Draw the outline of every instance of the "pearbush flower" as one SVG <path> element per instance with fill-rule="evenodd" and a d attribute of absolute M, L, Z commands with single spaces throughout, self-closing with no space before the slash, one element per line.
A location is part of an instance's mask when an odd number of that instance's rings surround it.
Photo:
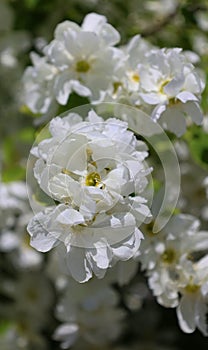
<path fill-rule="evenodd" d="M 23 80 L 25 88 L 25 104 L 35 113 L 49 113 L 54 108 L 54 104 L 66 105 L 72 92 L 86 97 L 93 103 L 108 101 L 122 102 L 139 108 L 149 114 L 154 121 L 160 123 L 163 127 L 179 136 L 183 135 L 186 130 L 186 116 L 198 125 L 202 123 L 202 113 L 200 107 L 200 100 L 205 84 L 201 73 L 194 66 L 192 62 L 196 55 L 184 52 L 180 48 L 162 49 L 154 47 L 138 35 L 134 36 L 125 46 L 115 47 L 120 39 L 119 33 L 109 24 L 104 16 L 91 13 L 84 18 L 81 28 L 75 22 L 67 21 L 61 23 L 56 27 L 54 39 L 43 50 L 44 57 L 32 54 L 33 66 L 26 68 Z"/>
<path fill-rule="evenodd" d="M 56 70 L 54 66 L 48 62 L 45 57 L 41 57 L 35 53 L 31 53 L 31 59 L 34 67 L 28 67 L 25 72 L 23 77 L 23 81 L 25 88 L 25 95 L 24 97 L 27 105 L 33 113 L 46 113 L 49 109 L 53 103 L 54 97 L 53 86 L 56 74 Z"/>
<path fill-rule="evenodd" d="M 205 253 L 206 254 L 208 247 L 208 232 L 204 231 L 199 231 L 199 221 L 195 218 L 189 215 L 179 215 L 173 216 L 164 231 L 154 236 L 149 225 L 146 234 L 148 238 L 141 247 L 139 259 L 148 276 L 149 285 L 160 304 L 166 307 L 177 307 L 177 314 L 180 326 L 184 332 L 191 333 L 198 327 L 204 335 L 208 335 L 206 324 L 207 303 L 208 293 L 207 255 L 201 258 L 197 262 L 197 257 L 201 257 Z"/>
<path fill-rule="evenodd" d="M 193 66 L 201 60 L 195 53 L 177 48 L 159 48 L 150 44 L 138 34 L 123 46 L 119 46 L 120 34 L 109 24 L 104 16 L 92 13 L 85 17 L 81 26 L 67 20 L 56 27 L 53 40 L 44 47 L 40 56 L 32 52 L 32 66 L 26 69 L 23 80 L 25 88 L 25 103 L 33 113 L 45 114 L 39 123 L 61 111 L 70 108 L 70 104 L 80 100 L 76 95 L 84 97 L 102 111 L 107 106 L 107 112 L 114 110 L 124 121 L 113 118 L 104 120 L 92 110 L 84 117 L 76 113 L 69 113 L 51 120 L 49 127 L 50 136 L 40 137 L 41 141 L 32 148 L 31 155 L 34 167 L 32 185 L 36 179 L 38 191 L 34 193 L 33 202 L 35 214 L 28 224 L 32 247 L 41 252 L 54 251 L 49 256 L 48 272 L 57 291 L 63 293 L 56 311 L 56 317 L 61 322 L 54 334 L 54 339 L 60 341 L 62 348 L 84 348 L 100 346 L 107 347 L 119 334 L 123 314 L 117 306 L 117 296 L 107 284 L 116 284 L 119 291 L 134 275 L 138 282 L 132 290 L 133 297 L 128 299 L 128 287 L 122 296 L 122 301 L 130 310 L 134 310 L 134 289 L 137 299 L 137 308 L 148 294 L 141 290 L 140 276 L 135 276 L 138 266 L 146 273 L 148 284 L 159 304 L 176 309 L 179 325 L 184 332 L 191 333 L 197 328 L 207 337 L 208 331 L 206 319 L 208 299 L 208 232 L 200 230 L 199 220 L 192 216 L 183 214 L 174 215 L 159 233 L 153 234 L 153 223 L 145 224 L 151 216 L 147 197 L 151 186 L 146 190 L 151 169 L 144 163 L 148 153 L 145 144 L 137 140 L 128 127 L 138 130 L 141 125 L 140 115 L 147 113 L 155 123 L 159 123 L 165 129 L 180 137 L 192 123 L 200 125 L 203 119 L 200 107 L 201 96 L 205 86 L 203 74 Z M 182 185 L 179 207 L 207 221 L 207 206 L 202 201 L 202 190 L 207 192 L 207 178 L 198 165 L 193 167 L 189 161 L 187 149 L 192 131 L 186 137 L 187 146 L 180 141 L 176 147 L 181 161 Z M 3 246 L 11 238 L 5 230 L 5 222 L 10 222 L 11 216 L 7 216 L 3 210 L 0 243 L 0 250 L 6 251 Z M 152 208 L 153 214 L 162 214 L 159 207 L 160 191 Z M 168 1 L 168 5 L 163 12 L 175 9 L 176 2 Z M 145 6 L 151 10 L 159 9 L 158 5 L 150 1 Z M 154 149 L 164 152 L 166 145 L 160 141 Z M 7 49 L 2 55 L 2 65 L 9 65 L 7 58 Z M 174 191 L 173 185 L 168 192 L 169 198 Z M 154 131 L 147 130 L 147 135 L 153 136 Z M 14 213 L 20 214 L 18 206 L 18 201 Z M 135 109 L 141 110 L 136 120 Z M 199 161 L 204 158 L 205 145 Z M 0 207 L 6 203 L 0 197 Z M 204 126 L 205 134 L 207 129 L 205 117 Z M 160 168 L 155 178 L 160 178 Z M 39 198 L 44 199 L 44 203 L 37 202 Z M 114 102 L 108 105 L 99 102 Z M 15 223 L 17 231 L 21 225 Z M 16 266 L 21 267 L 16 258 Z M 160 5 L 167 2 L 161 0 Z M 147 347 L 153 344 L 147 342 Z"/>
<path fill-rule="evenodd" d="M 201 94 L 204 88 L 204 82 L 200 75 L 191 63 L 186 58 L 181 49 L 176 48 L 172 49 L 159 49 L 151 50 L 146 56 L 145 62 L 138 65 L 138 68 L 140 80 L 140 88 L 139 95 L 146 104 L 151 105 L 155 107 L 151 115 L 152 119 L 156 121 L 159 120 L 163 127 L 173 132 L 178 136 L 180 136 L 185 133 L 186 128 L 185 115 L 190 116 L 197 125 L 202 123 L 202 114 L 199 105 Z"/>
<path fill-rule="evenodd" d="M 32 246 L 41 251 L 47 251 L 61 243 L 66 247 L 66 262 L 70 272 L 76 280 L 83 282 L 92 277 L 92 271 L 100 278 L 104 276 L 106 269 L 119 260 L 129 260 L 139 248 L 142 235 L 138 227 L 145 218 L 151 215 L 143 193 L 148 182 L 147 177 L 151 169 L 145 167 L 144 160 L 147 155 L 146 147 L 142 142 L 138 142 L 133 133 L 127 130 L 127 123 L 111 118 L 105 121 L 94 112 L 90 111 L 85 122 L 78 114 L 70 114 L 62 119 L 58 117 L 51 121 L 49 127 L 52 137 L 43 141 L 36 147 L 32 148 L 32 154 L 38 158 L 34 168 L 34 174 L 42 190 L 55 201 L 56 205 L 47 208 L 35 216 L 28 225 L 28 230 L 32 238 L 31 242 Z"/>
<path fill-rule="evenodd" d="M 208 244 L 206 233 L 205 235 L 203 231 L 199 233 L 199 228 L 200 224 L 198 220 L 194 217 L 190 215 L 179 214 L 172 217 L 166 226 L 157 235 L 152 232 L 153 223 L 148 224 L 144 229 L 145 238 L 142 242 L 141 247 L 139 254 L 139 259 L 142 265 L 142 269 L 149 271 L 159 267 L 163 266 L 163 262 L 167 268 L 167 263 L 175 263 L 178 261 L 179 257 L 186 253 L 187 257 L 193 250 L 198 250 L 202 248 L 204 243 Z"/>
<path fill-rule="evenodd" d="M 70 21 L 66 21 L 60 24 L 56 27 L 54 40 L 45 47 L 44 52 L 44 57 L 40 58 L 32 56 L 34 66 L 26 69 L 24 77 L 25 91 L 25 99 L 28 106 L 35 113 L 46 113 L 55 99 L 60 105 L 66 105 L 71 92 L 75 92 L 79 95 L 89 97 L 91 101 L 99 99 L 102 91 L 107 89 L 111 83 L 118 63 L 123 55 L 121 51 L 113 46 L 120 40 L 119 33 L 109 24 L 104 16 L 91 13 L 86 16 L 81 27 Z"/>

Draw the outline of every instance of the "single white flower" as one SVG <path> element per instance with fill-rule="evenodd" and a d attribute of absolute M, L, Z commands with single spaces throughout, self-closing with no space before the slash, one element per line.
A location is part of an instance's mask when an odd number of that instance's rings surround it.
<path fill-rule="evenodd" d="M 82 121 L 81 116 L 74 114 L 70 114 L 62 119 L 56 118 L 50 122 L 50 130 L 52 137 L 43 141 L 36 147 L 32 149 L 32 154 L 39 158 L 36 162 L 34 172 L 36 178 L 41 188 L 45 193 L 56 201 L 58 205 L 47 209 L 43 212 L 36 215 L 31 221 L 28 227 L 29 232 L 32 237 L 31 242 L 32 246 L 41 251 L 47 251 L 63 241 L 66 248 L 66 259 L 69 270 L 75 279 L 83 282 L 92 277 L 92 271 L 100 278 L 104 276 L 106 269 L 118 260 L 129 260 L 139 248 L 142 235 L 137 227 L 150 213 L 143 196 L 145 188 L 148 182 L 146 177 L 151 169 L 145 169 L 144 160 L 147 155 L 146 151 L 139 149 L 144 146 L 137 141 L 133 133 L 127 130 L 127 123 L 114 119 L 104 120 L 91 110 L 86 121 Z"/>
<path fill-rule="evenodd" d="M 191 117 L 194 123 L 198 125 L 202 123 L 202 113 L 199 105 L 201 94 L 205 86 L 203 79 L 191 63 L 187 61 L 186 56 L 183 54 L 181 49 L 175 48 L 173 49 L 163 49 L 151 50 L 147 56 L 144 64 L 140 63 L 138 67 L 140 80 L 140 88 L 139 95 L 145 104 L 155 106 L 151 116 L 153 120 L 160 122 L 164 128 L 174 132 L 178 137 L 185 133 L 186 127 L 185 117 L 186 115 Z"/>
<path fill-rule="evenodd" d="M 177 314 L 180 326 L 183 331 L 187 333 L 192 333 L 197 327 L 204 335 L 208 335 L 206 320 L 208 293 L 208 278 L 207 267 L 208 259 L 206 255 L 197 261 L 197 257 L 207 253 L 208 247 L 208 232 L 204 231 L 199 231 L 199 222 L 193 216 L 180 214 L 173 217 L 163 231 L 153 237 L 150 229 L 145 238 L 149 236 L 148 240 L 143 240 L 144 246 L 141 245 L 139 258 L 147 273 L 149 285 L 157 299 L 158 303 L 166 307 L 177 308 Z"/>
<path fill-rule="evenodd" d="M 186 333 L 193 333 L 197 328 L 201 331 L 204 336 L 208 336 L 207 315 L 208 309 L 207 305 L 208 299 L 208 257 L 207 255 L 202 258 L 195 264 L 191 264 L 190 262 L 186 262 L 182 265 L 183 277 L 180 282 L 181 285 L 179 289 L 181 296 L 180 302 L 177 308 L 177 315 L 180 327 Z"/>
<path fill-rule="evenodd" d="M 161 266 L 175 266 L 179 260 L 181 256 L 185 254 L 187 257 L 193 251 L 200 251 L 203 247 L 208 247 L 208 238 L 204 231 L 199 231 L 200 222 L 196 218 L 190 215 L 179 214 L 172 217 L 162 231 L 155 234 L 152 231 L 153 223 L 147 224 L 143 230 L 145 238 L 142 242 L 138 256 L 139 260 L 142 265 L 142 269 L 150 271 L 148 270 L 160 269 Z"/>
<path fill-rule="evenodd" d="M 45 47 L 44 52 L 45 56 L 33 62 L 34 66 L 26 69 L 23 81 L 25 85 L 25 103 L 36 113 L 44 113 L 48 111 L 52 102 L 56 101 L 62 105 L 66 105 L 71 93 L 75 92 L 79 95 L 89 97 L 91 101 L 98 100 L 102 91 L 105 91 L 113 81 L 114 72 L 120 59 L 123 55 L 121 51 L 113 46 L 120 40 L 119 33 L 109 24 L 104 16 L 91 13 L 86 16 L 81 27 L 75 23 L 70 21 L 66 21 L 58 25 L 55 31 L 55 39 Z"/>
<path fill-rule="evenodd" d="M 25 70 L 23 78 L 24 90 L 24 99 L 26 104 L 30 109 L 34 113 L 42 113 L 40 114 L 46 113 L 49 109 L 53 101 L 54 95 L 53 89 L 54 81 L 55 77 L 57 73 L 57 69 L 51 64 L 47 61 L 46 57 L 41 57 L 35 53 L 31 53 L 31 59 L 34 66 L 30 66 Z"/>
<path fill-rule="evenodd" d="M 113 79 L 114 79 L 113 83 L 106 91 L 101 93 L 101 101 L 114 101 L 122 103 L 125 103 L 136 106 L 143 107 L 141 104 L 141 99 L 138 93 L 140 90 L 140 79 L 138 65 L 144 63 L 146 55 L 154 47 L 150 44 L 139 35 L 136 35 L 124 46 L 121 47 L 123 54 L 120 59 L 116 68 Z"/>

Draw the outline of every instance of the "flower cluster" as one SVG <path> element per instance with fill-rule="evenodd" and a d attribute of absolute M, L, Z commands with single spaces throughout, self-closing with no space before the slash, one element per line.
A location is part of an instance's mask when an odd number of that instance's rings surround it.
<path fill-rule="evenodd" d="M 138 35 L 134 36 L 126 46 L 116 47 L 120 39 L 119 33 L 107 22 L 104 16 L 91 13 L 86 16 L 81 27 L 73 22 L 66 21 L 58 25 L 55 31 L 55 39 L 43 49 L 43 58 L 33 53 L 31 57 L 34 65 L 27 68 L 24 75 L 25 94 L 24 101 L 33 113 L 47 114 L 54 104 L 66 105 L 72 92 L 87 97 L 90 102 L 95 103 L 105 101 L 124 102 L 148 112 L 154 121 L 159 121 L 164 128 L 180 136 L 186 131 L 186 116 L 190 117 L 195 124 L 202 124 L 202 113 L 200 107 L 201 94 L 204 88 L 204 79 L 199 71 L 194 66 L 192 62 L 192 56 L 178 48 L 168 49 L 162 49 L 152 46 Z"/>
<path fill-rule="evenodd" d="M 208 336 L 207 316 L 208 294 L 208 207 L 207 146 L 208 118 L 203 116 L 200 105 L 204 106 L 205 76 L 199 68 L 201 58 L 196 54 L 178 47 L 160 48 L 150 43 L 138 33 L 121 46 L 119 33 L 101 14 L 89 13 L 80 25 L 67 19 L 57 25 L 51 43 L 40 37 L 32 43 L 39 53 L 31 53 L 32 65 L 26 68 L 23 77 L 22 107 L 18 113 L 24 121 L 24 113 L 35 116 L 34 125 L 28 128 L 28 118 L 23 129 L 15 129 L 19 120 L 13 110 L 16 103 L 2 103 L 2 133 L 12 130 L 4 142 L 0 166 L 3 170 L 0 185 L 0 319 L 0 349 L 53 349 L 59 347 L 63 349 L 138 349 L 138 344 L 145 349 L 172 349 L 178 342 L 160 344 L 157 329 L 161 329 L 160 338 L 168 338 L 169 326 L 161 315 L 154 299 L 162 306 L 175 309 L 180 327 L 184 333 L 193 333 L 197 328 L 204 336 Z M 22 70 L 18 57 L 31 43 L 25 31 L 12 33 L 13 13 L 6 1 L 2 0 L 0 15 L 0 72 L 3 78 L 13 76 L 15 85 L 8 78 L 5 87 L 6 96 L 20 90 L 15 83 Z M 180 1 L 149 0 L 141 4 L 141 14 L 145 7 L 150 13 L 157 12 L 156 23 L 166 16 L 176 16 Z M 37 134 L 37 138 L 30 152 L 27 169 L 27 182 L 10 180 L 19 176 L 26 163 L 25 155 Z M 206 19 L 200 11 L 193 15 L 200 27 L 207 31 Z M 181 186 L 177 209 L 175 193 L 179 194 L 179 167 L 181 171 Z M 36 8 L 35 2 L 24 0 L 29 9 Z M 15 116 L 16 121 L 10 126 L 7 115 Z M 171 331 L 173 338 L 182 337 Z M 170 132 L 171 143 L 164 130 Z M 29 209 L 28 195 L 33 212 Z M 22 148 L 22 139 L 27 145 Z M 13 129 L 17 138 L 13 140 Z M 171 164 L 174 157 L 175 167 Z"/>

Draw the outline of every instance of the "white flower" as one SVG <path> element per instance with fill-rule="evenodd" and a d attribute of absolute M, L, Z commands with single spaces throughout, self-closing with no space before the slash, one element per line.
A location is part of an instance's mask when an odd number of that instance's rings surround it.
<path fill-rule="evenodd" d="M 68 268 L 75 279 L 83 282 L 92 277 L 92 270 L 99 278 L 103 277 L 107 268 L 111 266 L 114 261 L 130 259 L 138 249 L 142 235 L 137 227 L 145 217 L 150 215 L 143 193 L 147 183 L 146 175 L 151 171 L 146 169 L 143 162 L 148 152 L 138 149 L 144 146 L 137 141 L 133 133 L 127 130 L 127 123 L 114 119 L 104 120 L 91 111 L 84 123 L 77 114 L 70 114 L 62 119 L 57 117 L 49 123 L 52 138 L 44 140 L 36 147 L 31 152 L 39 158 L 35 163 L 34 173 L 42 190 L 59 203 L 56 207 L 50 207 L 44 212 L 37 214 L 27 227 L 32 238 L 31 242 L 32 246 L 41 251 L 48 251 L 62 241 L 66 247 Z"/>
<path fill-rule="evenodd" d="M 150 287 L 154 289 L 154 293 L 159 303 L 164 306 L 169 307 L 177 307 L 177 314 L 180 327 L 186 333 L 193 333 L 197 327 L 205 336 L 208 336 L 208 332 L 206 318 L 207 311 L 208 291 L 207 255 L 195 263 L 183 257 L 179 261 L 177 268 L 170 270 L 164 268 L 159 271 L 155 270 L 152 274 L 151 272 L 149 281 Z"/>
<path fill-rule="evenodd" d="M 81 27 L 70 21 L 66 21 L 58 25 L 55 31 L 55 38 L 44 50 L 45 57 L 39 59 L 38 62 L 34 62 L 35 66 L 27 68 L 24 76 L 25 90 L 26 90 L 25 103 L 31 108 L 33 112 L 44 113 L 49 109 L 51 103 L 55 100 L 62 105 L 66 105 L 69 97 L 73 91 L 80 95 L 89 97 L 91 101 L 99 99 L 102 91 L 107 89 L 112 82 L 115 69 L 122 53 L 119 49 L 113 47 L 120 39 L 118 32 L 109 24 L 104 16 L 91 13 L 86 16 Z"/>
<path fill-rule="evenodd" d="M 142 265 L 142 269 L 147 270 L 151 270 L 159 268 L 163 266 L 167 267 L 168 265 L 172 266 L 175 265 L 180 257 L 185 254 L 188 256 L 192 251 L 200 250 L 204 244 L 208 247 L 208 242 L 206 234 L 203 231 L 199 232 L 199 221 L 191 215 L 180 214 L 172 217 L 166 226 L 161 231 L 156 234 L 152 232 L 153 223 L 148 224 L 143 230 L 145 238 L 142 242 L 138 257 Z"/>
<path fill-rule="evenodd" d="M 125 47 L 123 47 L 124 52 L 127 57 L 126 66 L 125 65 L 124 85 L 128 91 L 130 93 L 134 92 L 138 92 L 138 91 L 140 87 L 140 80 L 139 69 L 138 71 L 139 64 L 144 63 L 149 52 L 149 51 L 153 49 L 153 46 L 145 40 L 139 35 L 137 35 L 131 38 L 131 39 Z M 137 98 L 139 98 L 138 94 L 137 93 Z M 137 101 L 134 102 L 137 103 Z"/>
<path fill-rule="evenodd" d="M 49 109 L 53 101 L 53 89 L 54 81 L 57 71 L 55 67 L 51 64 L 47 62 L 47 59 L 36 54 L 32 52 L 31 57 L 34 67 L 28 67 L 25 72 L 23 78 L 24 87 L 24 91 L 25 97 L 24 95 L 25 102 L 30 109 L 34 113 L 42 113 L 40 114 L 46 113 Z"/>
<path fill-rule="evenodd" d="M 177 313 L 179 324 L 182 330 L 186 333 L 193 333 L 197 327 L 201 331 L 204 336 L 208 336 L 207 315 L 208 309 L 207 305 L 208 299 L 208 257 L 207 255 L 200 259 L 197 263 L 193 264 L 185 262 L 183 267 L 182 264 L 183 278 L 180 282 L 181 288 L 179 289 L 181 296 L 180 302 L 177 308 Z"/>
<path fill-rule="evenodd" d="M 136 35 L 124 46 L 121 49 L 123 53 L 123 57 L 121 56 L 115 71 L 113 85 L 108 88 L 105 93 L 102 93 L 102 99 L 105 101 L 114 101 L 122 103 L 126 103 L 132 105 L 141 105 L 141 99 L 138 93 L 140 86 L 140 78 L 139 74 L 138 65 L 144 62 L 146 56 L 153 46 L 143 39 L 140 35 Z"/>
<path fill-rule="evenodd" d="M 147 235 L 148 239 L 143 241 L 144 245 L 141 245 L 139 258 L 147 272 L 149 285 L 160 304 L 166 307 L 177 307 L 177 313 L 180 326 L 185 333 L 192 333 L 197 327 L 204 335 L 208 335 L 205 315 L 207 311 L 208 289 L 208 279 L 207 266 L 208 260 L 207 255 L 197 261 L 197 257 L 207 252 L 208 248 L 208 232 L 204 231 L 199 231 L 199 222 L 193 216 L 180 214 L 173 217 L 163 231 L 154 236 L 151 232 L 151 227 Z"/>
<path fill-rule="evenodd" d="M 70 280 L 67 286 L 66 291 L 62 299 L 59 303 L 57 309 L 57 316 L 63 323 L 55 330 L 54 338 L 62 342 L 61 347 L 64 348 L 69 348 L 79 339 L 80 341 L 85 340 L 87 343 L 97 345 L 104 345 L 110 343 L 117 338 L 122 328 L 122 324 L 121 323 L 124 317 L 124 312 L 117 307 L 118 299 L 117 295 L 114 290 L 103 283 L 92 280 L 86 284 L 82 285 Z"/>
<path fill-rule="evenodd" d="M 156 121 L 159 120 L 163 127 L 173 132 L 178 136 L 181 136 L 186 131 L 186 124 L 184 116 L 186 115 L 190 116 L 197 125 L 202 123 L 202 114 L 199 105 L 201 94 L 204 88 L 204 84 L 203 80 L 191 63 L 187 61 L 186 56 L 182 54 L 181 49 L 173 48 L 175 49 L 163 49 L 153 50 L 148 54 L 144 63 L 138 66 L 140 81 L 140 88 L 139 95 L 145 103 L 154 106 L 156 106 L 152 113 L 152 119 Z"/>
<path fill-rule="evenodd" d="M 33 267 L 38 266 L 42 262 L 42 258 L 40 254 L 29 245 L 29 236 L 26 231 L 26 227 L 29 220 L 32 216 L 27 199 L 27 191 L 26 184 L 22 182 L 12 182 L 10 183 L 0 183 L 0 248 L 0 252 L 8 253 L 11 260 L 15 265 L 22 268 Z"/>

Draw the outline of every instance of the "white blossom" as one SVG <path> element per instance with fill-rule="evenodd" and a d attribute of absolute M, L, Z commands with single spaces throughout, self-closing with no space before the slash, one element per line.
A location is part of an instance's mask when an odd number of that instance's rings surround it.
<path fill-rule="evenodd" d="M 184 215 L 180 214 L 173 217 L 168 224 L 166 228 L 155 236 L 151 232 L 151 227 L 148 233 L 149 237 L 141 248 L 139 258 L 143 266 L 146 270 L 149 282 L 149 285 L 160 304 L 166 307 L 177 307 L 177 314 L 180 326 L 185 333 L 192 333 L 197 327 L 204 335 L 208 335 L 206 323 L 206 319 L 208 291 L 207 256 L 208 242 L 208 232 L 204 231 L 199 231 L 199 221 L 189 215 Z"/>
<path fill-rule="evenodd" d="M 102 91 L 105 91 L 112 83 L 117 64 L 122 56 L 122 52 L 113 46 L 120 40 L 119 33 L 108 23 L 105 17 L 94 13 L 91 13 L 86 16 L 81 27 L 75 23 L 70 21 L 63 22 L 56 27 L 54 40 L 45 47 L 44 52 L 44 57 L 40 58 L 32 56 L 34 66 L 27 68 L 24 75 L 25 95 L 25 104 L 35 113 L 46 113 L 55 100 L 62 105 L 66 105 L 71 93 L 75 92 L 79 95 L 89 97 L 91 101 L 98 100 Z"/>
<path fill-rule="evenodd" d="M 51 138 L 43 141 L 36 147 L 32 149 L 32 154 L 39 158 L 36 162 L 34 169 L 35 176 L 42 190 L 57 202 L 57 206 L 50 207 L 43 212 L 38 213 L 31 221 L 28 227 L 32 246 L 41 251 L 47 251 L 60 243 L 65 245 L 67 265 L 72 276 L 79 281 L 85 282 L 92 277 L 92 271 L 100 278 L 104 276 L 106 269 L 119 260 L 129 260 L 139 248 L 142 234 L 137 227 L 150 213 L 144 196 L 144 191 L 148 182 L 146 177 L 150 171 L 143 162 L 148 153 L 143 150 L 143 144 L 137 141 L 133 133 L 127 130 L 127 123 L 114 119 L 104 120 L 91 111 L 86 121 L 82 121 L 81 117 L 75 114 L 70 114 L 62 119 L 58 117 L 51 121 L 50 126 Z"/>
<path fill-rule="evenodd" d="M 173 132 L 178 136 L 181 136 L 186 131 L 186 124 L 184 116 L 186 115 L 190 116 L 197 125 L 202 123 L 202 114 L 199 105 L 201 94 L 204 88 L 204 82 L 200 75 L 191 63 L 187 61 L 186 57 L 183 54 L 181 49 L 175 48 L 173 49 L 160 49 L 150 51 L 144 63 L 139 65 L 140 86 L 141 90 L 139 94 L 145 103 L 155 107 L 152 113 L 152 119 L 161 123 L 163 127 Z"/>

